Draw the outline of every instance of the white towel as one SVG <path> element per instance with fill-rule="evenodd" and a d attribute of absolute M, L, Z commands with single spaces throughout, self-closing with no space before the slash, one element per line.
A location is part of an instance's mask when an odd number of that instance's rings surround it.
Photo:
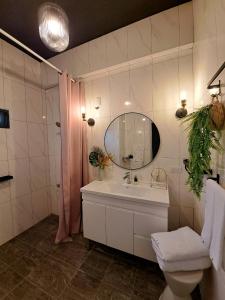
<path fill-rule="evenodd" d="M 209 256 L 206 256 L 195 259 L 191 259 L 179 261 L 169 261 L 162 260 L 158 257 L 157 256 L 157 260 L 162 271 L 169 272 L 188 271 L 201 270 L 209 268 L 211 265 L 211 261 Z"/>
<path fill-rule="evenodd" d="M 210 248 L 210 256 L 212 260 L 212 262 L 216 270 L 220 269 L 221 265 L 222 265 L 223 249 L 224 244 L 225 228 L 225 190 L 218 184 L 217 183 L 214 187 L 215 194 L 214 195 L 214 214 L 212 232 L 212 238 Z"/>
<path fill-rule="evenodd" d="M 203 229 L 201 234 L 204 244 L 209 250 L 211 242 L 212 238 L 212 233 L 214 218 L 214 207 L 215 209 L 214 200 L 214 195 L 218 184 L 215 181 L 211 180 L 207 180 L 206 185 L 205 203 L 204 204 L 205 208 L 204 224 Z"/>
<path fill-rule="evenodd" d="M 151 235 L 152 245 L 155 251 L 157 256 L 161 259 L 167 261 L 179 261 L 191 259 L 196 259 L 202 257 L 209 257 L 209 252 L 203 243 L 201 237 L 194 231 L 188 227 L 184 227 L 177 230 L 170 232 L 155 233 Z"/>

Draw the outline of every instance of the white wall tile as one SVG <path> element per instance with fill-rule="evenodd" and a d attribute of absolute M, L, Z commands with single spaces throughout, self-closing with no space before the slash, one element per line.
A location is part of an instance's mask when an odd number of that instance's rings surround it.
<path fill-rule="evenodd" d="M 42 156 L 46 155 L 47 154 L 46 143 L 45 145 L 46 130 L 46 126 L 42 124 L 32 123 L 28 123 L 28 135 L 29 153 L 29 157 Z"/>
<path fill-rule="evenodd" d="M 187 3 L 185 3 L 179 6 L 179 14 L 180 34 L 180 45 L 184 45 L 190 43 L 192 43 L 194 40 L 194 33 L 193 14 L 193 10 L 192 3 L 191 1 Z"/>
<path fill-rule="evenodd" d="M 173 109 L 175 114 L 175 110 L 179 101 L 179 77 L 178 73 L 179 67 L 177 58 L 153 64 L 153 107 L 155 111 L 162 110 L 166 110 Z"/>
<path fill-rule="evenodd" d="M 32 191 L 35 191 L 39 189 L 44 188 L 47 184 L 47 169 L 46 164 L 47 162 L 45 157 L 36 157 L 30 159 L 30 169 L 31 183 L 31 187 Z"/>
<path fill-rule="evenodd" d="M 27 120 L 30 122 L 43 123 L 43 109 L 42 96 L 41 89 L 35 89 L 30 87 L 26 87 L 26 96 L 27 114 Z"/>
<path fill-rule="evenodd" d="M 151 53 L 151 25 L 150 18 L 146 18 L 142 20 L 132 24 L 127 27 L 128 33 L 128 58 L 129 60 L 134 59 L 148 55 Z"/>
<path fill-rule="evenodd" d="M 89 42 L 89 53 L 90 67 L 90 71 L 94 71 L 103 68 L 105 68 L 107 64 L 106 53 L 106 38 L 107 37 L 103 36 Z"/>
<path fill-rule="evenodd" d="M 86 73 L 90 72 L 89 54 L 88 47 L 89 49 L 88 43 L 86 43 L 82 45 L 71 50 L 71 53 L 72 61 L 70 61 L 71 66 L 73 71 L 73 76 L 79 76 Z"/>
<path fill-rule="evenodd" d="M 8 203 L 0 204 L 0 229 L 1 227 L 0 234 L 0 244 L 2 244 L 6 242 L 13 237 L 14 237 L 13 223 L 12 214 L 11 205 L 8 201 Z"/>
<path fill-rule="evenodd" d="M 26 121 L 26 110 L 25 91 L 25 87 L 23 82 L 15 81 L 14 79 L 10 78 L 5 78 L 4 81 L 4 90 L 5 106 L 10 112 L 10 118 L 14 120 L 22 121 Z"/>
<path fill-rule="evenodd" d="M 3 42 L 3 60 L 4 76 L 14 78 L 14 80 L 20 80 L 24 81 L 25 68 L 24 63 L 24 53 L 6 42 Z"/>
<path fill-rule="evenodd" d="M 26 158 L 28 157 L 28 149 L 27 130 L 27 123 L 25 122 L 15 121 L 11 121 L 10 128 L 7 132 L 7 136 L 8 154 L 9 159 Z"/>
<path fill-rule="evenodd" d="M 7 160 L 8 156 L 7 142 L 6 135 L 6 130 L 2 129 L 1 128 L 0 135 L 0 161 L 4 161 Z"/>
<path fill-rule="evenodd" d="M 1 204 L 5 203 L 10 202 L 10 184 L 9 182 L 5 182 L 0 184 L 0 204 Z M 9 169 L 8 162 L 6 161 L 0 161 L 0 176 L 2 176 L 9 175 Z"/>
<path fill-rule="evenodd" d="M 25 58 L 25 79 L 27 84 L 29 84 L 34 85 L 40 87 L 41 85 L 41 66 L 39 62 L 30 57 L 26 55 Z"/>
<path fill-rule="evenodd" d="M 13 217 L 14 229 L 15 235 L 17 235 L 26 230 L 33 225 L 32 210 L 31 197 L 30 195 L 26 195 L 21 197 L 13 199 L 12 204 L 12 213 Z"/>
<path fill-rule="evenodd" d="M 154 121 L 159 130 L 160 136 L 160 145 L 159 154 L 157 154 L 161 157 L 168 158 L 179 158 L 180 156 L 180 132 L 179 123 L 175 117 L 174 112 L 174 110 L 161 110 L 163 111 L 158 111 L 154 112 Z"/>
<path fill-rule="evenodd" d="M 43 219 L 49 215 L 48 204 L 48 193 L 47 189 L 43 189 L 33 192 L 32 193 L 32 202 L 33 212 L 33 216 L 35 223 L 36 223 Z"/>
<path fill-rule="evenodd" d="M 114 65 L 119 64 L 127 60 L 128 54 L 128 48 L 127 37 L 128 39 L 127 27 L 125 27 L 118 30 L 114 31 L 107 35 L 106 36 L 106 41 L 107 61 L 107 65 L 110 66 Z"/>
<path fill-rule="evenodd" d="M 153 53 L 157 52 L 176 47 L 179 45 L 179 26 L 178 7 L 175 7 L 162 12 L 152 16 L 151 18 L 152 30 L 152 51 Z"/>
<path fill-rule="evenodd" d="M 151 111 L 153 110 L 153 93 L 152 74 L 153 70 L 152 68 L 152 64 L 148 64 L 137 68 L 132 68 L 130 71 L 130 101 L 136 106 L 137 110 L 138 111 L 142 112 Z"/>
<path fill-rule="evenodd" d="M 12 198 L 17 198 L 31 193 L 30 184 L 30 180 L 29 163 L 27 159 L 18 159 L 16 160 L 9 160 L 9 168 L 10 176 L 11 174 L 14 178 L 11 182 L 11 194 Z"/>

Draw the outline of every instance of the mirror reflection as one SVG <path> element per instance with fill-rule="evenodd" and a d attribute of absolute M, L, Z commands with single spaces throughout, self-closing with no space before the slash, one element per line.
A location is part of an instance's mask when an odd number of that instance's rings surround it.
<path fill-rule="evenodd" d="M 157 153 L 159 149 L 160 143 L 160 139 L 159 132 L 156 126 L 153 121 L 143 114 L 137 113 L 131 112 L 133 113 L 126 113 L 119 116 L 112 121 L 108 127 L 105 134 L 105 148 L 107 153 L 112 155 L 112 161 L 119 166 L 126 169 L 133 170 L 142 168 L 149 164 L 153 160 Z"/>

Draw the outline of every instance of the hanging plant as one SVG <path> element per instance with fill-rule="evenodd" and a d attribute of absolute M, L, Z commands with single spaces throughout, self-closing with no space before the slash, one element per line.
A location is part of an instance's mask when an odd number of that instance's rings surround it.
<path fill-rule="evenodd" d="M 224 124 L 224 119 L 225 117 L 223 105 L 217 100 L 214 103 L 214 101 L 209 105 L 203 107 L 187 116 L 184 122 L 188 122 L 188 143 L 189 159 L 188 163 L 187 168 L 189 175 L 187 183 L 198 198 L 200 198 L 203 187 L 203 178 L 205 173 L 208 174 L 210 173 L 211 155 L 211 150 L 213 149 L 220 152 L 224 150 L 219 140 L 221 135 L 220 131 Z"/>

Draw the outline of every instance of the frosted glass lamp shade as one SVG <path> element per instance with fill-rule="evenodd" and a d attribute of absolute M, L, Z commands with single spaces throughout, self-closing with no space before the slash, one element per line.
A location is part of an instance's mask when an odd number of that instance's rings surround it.
<path fill-rule="evenodd" d="M 39 30 L 40 37 L 43 43 L 50 49 L 56 52 L 60 52 L 64 50 L 68 47 L 69 43 L 69 38 L 68 19 L 66 14 L 63 9 L 54 3 L 47 2 L 41 5 L 38 12 Z"/>

